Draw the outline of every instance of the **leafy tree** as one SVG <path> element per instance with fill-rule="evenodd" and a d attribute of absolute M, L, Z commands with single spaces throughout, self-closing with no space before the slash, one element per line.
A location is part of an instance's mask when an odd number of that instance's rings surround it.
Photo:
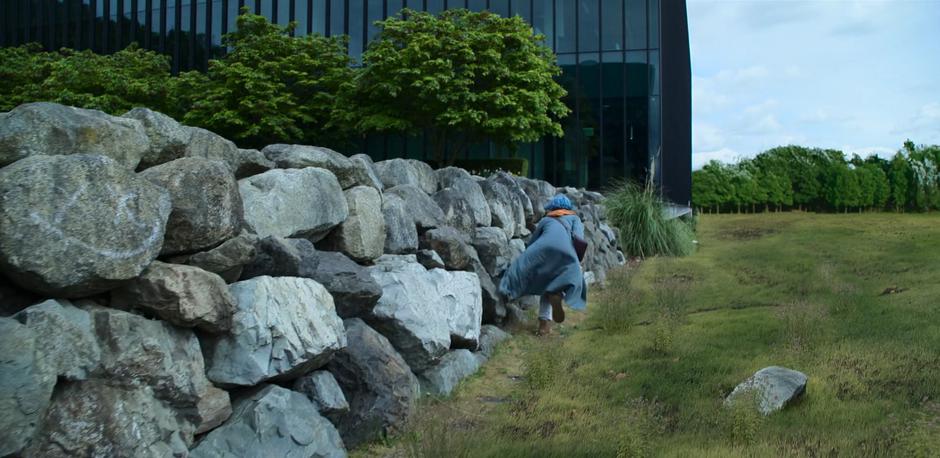
<path fill-rule="evenodd" d="M 313 144 L 334 145 L 345 137 L 346 132 L 340 123 L 327 128 L 340 85 L 353 79 L 353 71 L 349 66 L 351 62 L 345 52 L 345 39 L 310 35 L 298 38 L 289 36 L 297 23 L 283 27 L 270 23 L 265 17 L 246 13 L 243 8 L 236 31 L 225 36 L 222 43 L 230 49 L 224 58 L 210 61 L 207 73 L 191 72 L 183 74 L 175 84 L 180 97 L 177 101 L 175 110 L 185 123 L 206 128 L 244 145 L 259 147 L 275 142 L 303 142 Z"/>
<path fill-rule="evenodd" d="M 40 44 L 36 43 L 31 43 L 22 46 L 14 47 L 0 47 L 0 111 L 8 111 L 21 104 L 29 102 L 47 100 L 43 95 L 42 84 L 51 72 L 52 66 L 60 57 L 57 53 L 44 52 Z"/>
<path fill-rule="evenodd" d="M 567 92 L 552 78 L 560 74 L 552 51 L 543 45 L 543 36 L 537 35 L 520 17 L 506 18 L 487 12 L 474 13 L 466 10 L 448 10 L 437 16 L 405 9 L 399 15 L 377 23 L 382 30 L 363 55 L 363 68 L 354 81 L 343 88 L 343 103 L 338 104 L 334 125 L 347 124 L 360 132 L 428 133 L 438 161 L 453 162 L 470 144 L 489 139 L 514 151 L 517 142 L 535 141 L 547 134 L 560 136 L 564 133 L 558 120 L 570 112 L 561 99 Z"/>
<path fill-rule="evenodd" d="M 98 55 L 88 50 L 78 51 L 64 48 L 56 52 L 44 52 L 36 43 L 13 48 L 0 48 L 0 110 L 9 110 L 22 103 L 38 101 L 50 101 L 84 108 L 97 109 L 113 114 L 120 114 L 136 106 L 144 106 L 159 110 L 164 109 L 168 94 L 168 84 L 170 77 L 169 58 L 152 51 L 141 49 L 135 44 L 114 54 Z"/>
<path fill-rule="evenodd" d="M 902 211 L 907 205 L 911 191 L 911 182 L 913 172 L 903 153 L 898 152 L 891 161 L 891 170 L 889 175 L 890 187 L 890 198 L 896 211 Z"/>

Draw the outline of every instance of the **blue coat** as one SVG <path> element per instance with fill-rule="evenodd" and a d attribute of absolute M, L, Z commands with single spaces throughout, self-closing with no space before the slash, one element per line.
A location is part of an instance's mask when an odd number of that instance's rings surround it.
<path fill-rule="evenodd" d="M 528 246 L 524 253 L 513 261 L 502 277 L 499 288 L 501 293 L 513 300 L 525 295 L 542 295 L 546 293 L 564 292 L 566 304 L 575 309 L 583 309 L 586 305 L 586 287 L 583 274 L 566 223 L 578 237 L 584 238 L 584 227 L 579 217 L 575 215 L 568 215 L 560 217 L 564 224 L 552 217 L 544 217 L 538 224 L 534 232 L 529 239 Z"/>

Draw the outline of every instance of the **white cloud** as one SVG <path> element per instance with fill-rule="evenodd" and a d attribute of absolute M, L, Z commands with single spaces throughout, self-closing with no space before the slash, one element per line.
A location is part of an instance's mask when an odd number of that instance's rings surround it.
<path fill-rule="evenodd" d="M 740 159 L 743 156 L 738 152 L 729 148 L 722 148 L 714 151 L 694 152 L 692 158 L 692 164 L 693 170 L 699 169 L 712 160 L 717 160 L 726 163 L 733 163 Z"/>

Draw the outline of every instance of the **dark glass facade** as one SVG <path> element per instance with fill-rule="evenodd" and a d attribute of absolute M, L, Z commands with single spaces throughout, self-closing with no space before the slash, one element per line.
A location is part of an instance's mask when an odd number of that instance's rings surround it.
<path fill-rule="evenodd" d="M 517 154 L 530 160 L 530 174 L 560 184 L 600 189 L 615 180 L 625 178 L 643 181 L 650 175 L 672 201 L 685 205 L 690 201 L 691 154 L 691 77 L 685 0 L 0 0 L 0 46 L 39 42 L 49 49 L 68 47 L 106 53 L 121 49 L 133 42 L 172 56 L 173 71 L 206 68 L 209 59 L 222 55 L 221 36 L 235 27 L 237 13 L 242 6 L 279 24 L 297 21 L 296 34 L 350 35 L 349 53 L 357 59 L 378 31 L 372 22 L 395 14 L 404 7 L 436 13 L 452 7 L 522 16 L 557 54 L 571 115 L 563 121 L 565 136 L 518 146 Z M 422 138 L 383 137 L 366 139 L 358 146 L 377 160 L 393 157 L 425 158 L 428 143 Z M 491 144 L 480 144 L 468 149 L 468 158 L 492 158 L 511 154 Z"/>

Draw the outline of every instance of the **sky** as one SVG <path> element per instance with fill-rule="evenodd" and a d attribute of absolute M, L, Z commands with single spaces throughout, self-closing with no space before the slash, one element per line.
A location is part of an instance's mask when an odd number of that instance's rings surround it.
<path fill-rule="evenodd" d="M 840 149 L 848 154 L 892 156 L 908 138 L 918 144 L 940 144 L 940 0 L 687 0 L 692 59 L 693 123 L 693 169 L 697 169 L 712 159 L 730 163 L 776 146 L 789 144 Z"/>

